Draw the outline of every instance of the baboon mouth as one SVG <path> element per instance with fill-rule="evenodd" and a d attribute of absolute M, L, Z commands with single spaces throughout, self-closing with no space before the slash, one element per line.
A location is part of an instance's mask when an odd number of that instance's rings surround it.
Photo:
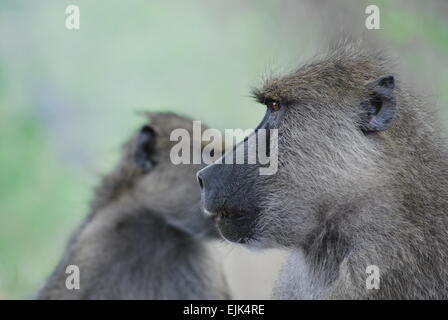
<path fill-rule="evenodd" d="M 249 215 L 242 213 L 232 211 L 224 210 L 209 210 L 205 207 L 203 207 L 203 210 L 207 216 L 208 216 L 215 220 L 220 219 L 242 220 L 245 220 L 249 218 Z"/>
<path fill-rule="evenodd" d="M 253 230 L 253 225 L 254 221 L 252 216 L 248 214 L 244 214 L 237 212 L 231 212 L 223 211 L 219 212 L 214 216 L 216 225 L 219 232 L 223 238 L 231 242 L 239 243 L 243 244 L 247 242 L 252 238 Z"/>
<path fill-rule="evenodd" d="M 246 220 L 248 219 L 247 215 L 239 213 L 230 212 L 226 211 L 220 211 L 215 214 L 215 219 L 222 219 L 241 220 Z"/>

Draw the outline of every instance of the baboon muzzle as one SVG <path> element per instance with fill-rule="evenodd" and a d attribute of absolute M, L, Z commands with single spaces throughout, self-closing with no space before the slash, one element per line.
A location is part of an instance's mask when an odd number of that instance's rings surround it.
<path fill-rule="evenodd" d="M 259 203 L 258 198 L 253 190 L 254 184 L 254 180 L 246 175 L 254 170 L 249 170 L 248 165 L 224 164 L 220 164 L 214 163 L 204 168 L 197 173 L 197 178 L 202 191 L 201 195 L 204 211 L 215 219 L 218 228 L 223 236 L 230 241 L 239 242 L 245 242 L 250 238 L 253 232 L 253 226 L 258 215 L 259 211 L 257 204 Z"/>

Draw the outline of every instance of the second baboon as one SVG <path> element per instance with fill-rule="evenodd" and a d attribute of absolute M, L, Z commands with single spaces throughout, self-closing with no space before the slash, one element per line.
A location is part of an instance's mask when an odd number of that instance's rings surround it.
<path fill-rule="evenodd" d="M 282 247 L 291 250 L 291 257 L 284 267 L 274 292 L 274 297 L 284 299 L 448 299 L 448 158 L 447 145 L 431 109 L 406 87 L 381 54 L 352 43 L 338 46 L 325 55 L 289 74 L 268 80 L 262 88 L 254 91 L 255 99 L 268 107 L 265 116 L 253 135 L 261 140 L 260 129 L 278 129 L 278 171 L 272 175 L 260 175 L 257 164 L 233 165 L 213 164 L 197 173 L 203 192 L 204 207 L 216 220 L 221 233 L 225 238 L 253 247 Z M 235 149 L 247 147 L 248 138 Z"/>
<path fill-rule="evenodd" d="M 196 182 L 196 172 L 203 165 L 173 164 L 170 160 L 170 149 L 176 143 L 170 141 L 170 132 L 181 127 L 192 133 L 192 120 L 172 114 L 152 113 L 148 124 L 144 125 L 125 145 L 122 157 L 118 165 L 110 174 L 106 175 L 97 189 L 91 207 L 91 213 L 72 238 L 61 261 L 37 295 L 37 299 L 228 299 L 229 294 L 223 274 L 211 259 L 204 241 L 217 235 L 211 219 L 204 217 L 200 210 L 200 192 Z M 70 264 L 80 269 L 80 289 L 66 288 L 66 269 Z"/>

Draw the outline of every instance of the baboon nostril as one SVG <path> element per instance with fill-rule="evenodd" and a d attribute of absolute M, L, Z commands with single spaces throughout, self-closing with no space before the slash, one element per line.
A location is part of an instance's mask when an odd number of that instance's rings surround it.
<path fill-rule="evenodd" d="M 200 176 L 198 175 L 197 174 L 197 179 L 201 189 L 203 189 L 203 182 Z"/>

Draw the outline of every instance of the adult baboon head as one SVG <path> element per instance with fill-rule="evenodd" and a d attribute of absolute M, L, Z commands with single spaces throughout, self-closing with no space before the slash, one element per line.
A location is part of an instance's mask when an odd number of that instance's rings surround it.
<path fill-rule="evenodd" d="M 214 217 L 223 236 L 229 240 L 256 246 L 268 247 L 289 246 L 306 246 L 329 219 L 343 219 L 340 215 L 332 218 L 332 213 L 341 211 L 350 214 L 354 206 L 364 201 L 382 203 L 388 206 L 395 203 L 391 197 L 396 195 L 394 188 L 416 151 L 415 143 L 425 138 L 420 134 L 419 121 L 426 122 L 426 114 L 416 108 L 414 99 L 402 91 L 386 62 L 379 54 L 369 52 L 349 44 L 341 47 L 285 76 L 270 79 L 259 89 L 254 90 L 255 99 L 266 107 L 266 114 L 252 135 L 258 136 L 260 129 L 278 129 L 278 171 L 271 175 L 259 175 L 259 164 L 213 164 L 200 171 L 198 175 L 202 189 L 204 208 Z M 250 137 L 234 148 L 233 152 L 239 148 L 246 148 Z M 251 151 L 245 151 L 246 160 Z"/>
<path fill-rule="evenodd" d="M 173 164 L 170 158 L 170 150 L 178 141 L 170 141 L 170 135 L 174 129 L 185 129 L 192 138 L 193 123 L 191 119 L 185 118 L 172 113 L 148 113 L 148 123 L 142 126 L 130 140 L 125 144 L 123 155 L 116 169 L 104 178 L 96 193 L 92 208 L 93 213 L 123 197 L 132 198 L 125 203 L 133 203 L 133 207 L 140 210 L 146 210 L 158 215 L 170 224 L 196 236 L 216 233 L 210 218 L 204 217 L 200 209 L 200 190 L 196 182 L 196 172 L 204 166 L 200 164 Z M 201 141 L 197 144 L 201 147 Z"/>

